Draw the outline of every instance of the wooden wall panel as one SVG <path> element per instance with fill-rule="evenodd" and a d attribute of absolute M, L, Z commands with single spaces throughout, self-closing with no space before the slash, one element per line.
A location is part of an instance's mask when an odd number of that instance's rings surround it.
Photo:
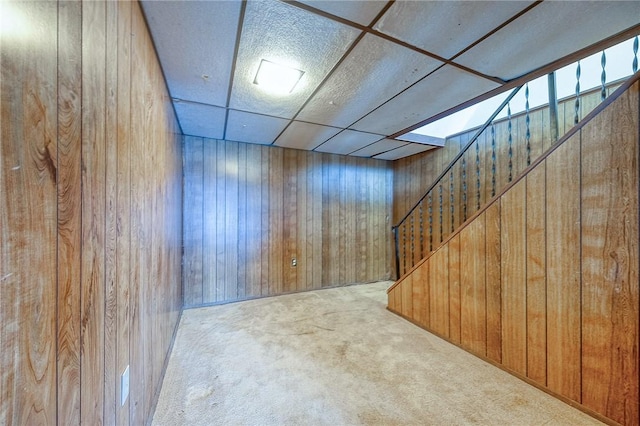
<path fill-rule="evenodd" d="M 547 278 L 547 323 L 555 325 L 547 328 L 547 340 L 554 343 L 547 350 L 547 385 L 552 390 L 580 402 L 580 371 L 581 367 L 580 352 L 581 343 L 580 320 L 580 135 L 577 134 L 552 153 L 546 160 L 547 186 L 546 200 Z"/>
<path fill-rule="evenodd" d="M 526 377 L 549 392 L 576 403 L 616 424 L 637 425 L 639 421 L 639 341 L 640 326 L 639 303 L 639 202 L 640 82 L 636 79 L 634 84 L 578 131 L 564 141 L 491 203 L 476 217 L 395 284 L 389 291 L 389 309 L 407 316 L 418 324 L 479 356 L 487 358 L 521 377 Z M 448 270 L 449 297 L 436 294 L 444 281 L 439 270 Z M 430 322 L 421 321 L 423 299 L 428 293 Z M 443 335 L 441 327 L 448 319 L 450 336 Z M 410 281 L 412 288 L 412 300 L 403 290 Z M 447 310 L 447 319 L 441 319 L 437 313 Z M 406 306 L 414 306 L 411 315 Z M 440 254 L 447 251 L 448 259 Z"/>
<path fill-rule="evenodd" d="M 416 269 L 412 275 L 412 283 L 413 293 L 412 297 L 413 309 L 413 318 L 416 322 L 424 327 L 430 327 L 430 314 L 429 310 L 430 304 L 430 288 L 427 283 L 432 282 L 428 277 L 429 272 L 428 267 L 428 263 L 424 263 Z"/>
<path fill-rule="evenodd" d="M 501 262 L 502 244 L 501 239 L 502 229 L 501 225 L 502 205 L 502 201 L 497 201 L 485 211 L 486 241 L 485 240 L 486 253 L 486 301 L 487 357 L 497 362 L 502 362 L 502 343 L 503 339 L 502 332 L 503 310 L 502 299 Z"/>
<path fill-rule="evenodd" d="M 486 326 L 486 299 L 485 268 L 486 258 L 485 235 L 485 215 L 483 214 L 471 223 L 460 232 L 460 276 L 461 310 L 461 345 L 474 353 L 486 356 L 487 331 Z"/>
<path fill-rule="evenodd" d="M 521 181 L 502 197 L 500 204 L 503 218 L 501 232 L 501 286 L 502 306 L 502 362 L 504 366 L 522 375 L 526 375 L 527 369 L 527 299 L 526 262 L 527 258 L 526 245 L 527 241 L 526 226 L 527 221 L 526 212 L 526 181 Z"/>
<path fill-rule="evenodd" d="M 76 302 L 80 300 L 81 224 L 81 169 L 82 165 L 81 152 L 81 132 L 82 126 L 81 103 L 81 47 L 82 33 L 81 22 L 82 4 L 77 2 L 65 2 L 59 4 L 58 15 L 59 26 L 58 39 L 58 298 L 57 302 L 58 310 L 58 387 L 58 422 L 64 424 L 77 424 L 80 420 L 80 304 Z"/>
<path fill-rule="evenodd" d="M 425 287 L 429 294 L 428 300 L 429 302 L 429 327 L 435 332 L 444 337 L 449 337 L 450 318 L 449 309 L 449 271 L 447 266 L 449 262 L 448 257 L 448 246 L 445 245 L 434 254 L 433 261 L 429 269 L 428 280 L 429 285 Z"/>
<path fill-rule="evenodd" d="M 2 320 L 0 338 L 0 424 L 46 424 L 56 422 L 56 283 L 57 133 L 57 92 L 56 67 L 57 5 L 49 3 L 21 3 L 13 5 L 13 13 L 29 17 L 31 30 L 28 36 L 18 37 L 6 32 L 1 34 L 0 71 L 0 200 L 0 248 L 0 313 Z M 66 362 L 75 362 L 74 347 L 68 347 Z M 70 379 L 68 370 L 64 371 L 66 382 Z"/>
<path fill-rule="evenodd" d="M 449 309 L 450 317 L 449 322 L 450 326 L 449 335 L 451 341 L 460 345 L 461 331 L 461 312 L 460 271 L 460 235 L 456 234 L 448 243 L 449 259 L 448 271 L 449 277 L 449 284 L 450 304 Z"/>
<path fill-rule="evenodd" d="M 208 156 L 204 156 L 204 146 L 202 138 L 192 137 L 186 137 L 185 142 L 193 148 L 185 152 L 184 165 L 185 170 L 184 177 L 184 202 L 183 213 L 186 225 L 184 231 L 185 261 L 183 271 L 183 282 L 203 282 L 202 278 L 205 274 L 210 282 L 215 282 L 215 275 L 211 276 L 211 269 L 209 256 L 204 263 L 202 234 L 205 224 L 210 222 L 204 220 L 203 215 L 204 210 L 203 201 L 203 195 L 204 187 L 202 183 L 205 161 L 207 173 L 212 169 Z M 185 306 L 197 305 L 203 301 L 203 286 L 184 286 L 184 302 Z M 207 295 L 212 298 L 211 291 L 207 285 Z M 208 197 L 206 208 L 212 207 Z"/>
<path fill-rule="evenodd" d="M 197 293 L 198 297 L 185 297 L 185 306 L 195 306 L 360 282 L 368 282 L 390 278 L 390 238 L 388 218 L 391 214 L 391 182 L 388 178 L 390 164 L 381 161 L 222 141 L 187 137 L 185 141 L 185 252 L 185 296 Z M 200 197 L 204 193 L 205 218 L 201 219 Z M 194 218 L 191 208 L 197 206 Z M 207 260 L 202 267 L 200 258 Z M 204 275 L 197 272 L 204 267 Z M 291 266 L 295 257 L 297 265 Z"/>
<path fill-rule="evenodd" d="M 158 394 L 163 368 L 182 305 L 181 274 L 182 204 L 181 137 L 139 4 L 126 2 L 8 2 L 8 9 L 28 17 L 32 32 L 28 39 L 1 34 L 0 71 L 0 183 L 3 207 L 0 212 L 0 312 L 1 318 L 0 347 L 0 424 L 143 424 L 149 421 Z M 130 395 L 121 405 L 120 376 L 127 366 L 131 374 Z"/>
<path fill-rule="evenodd" d="M 82 165 L 82 247 L 93 247 L 88 253 L 83 253 L 81 271 L 81 322 L 82 326 L 81 357 L 81 422 L 104 422 L 104 368 L 105 278 L 105 210 L 106 190 L 105 173 L 106 168 L 105 157 L 106 142 L 105 138 L 106 72 L 106 27 L 106 2 L 88 2 L 83 4 L 82 19 L 82 36 L 83 40 L 82 57 Z"/>
<path fill-rule="evenodd" d="M 597 116 L 582 132 L 581 170 L 582 190 L 582 219 L 581 223 L 582 241 L 582 404 L 622 424 L 637 424 L 639 420 L 638 379 L 638 344 L 639 338 L 638 321 L 638 261 L 638 120 L 639 114 L 637 96 L 628 93 L 618 100 L 618 109 L 606 111 Z"/>
<path fill-rule="evenodd" d="M 526 282 L 526 298 L 527 310 L 526 314 L 527 356 L 527 377 L 542 385 L 546 385 L 547 362 L 546 357 L 547 346 L 546 301 L 546 243 L 545 190 L 546 164 L 543 162 L 528 174 L 526 180 Z"/>

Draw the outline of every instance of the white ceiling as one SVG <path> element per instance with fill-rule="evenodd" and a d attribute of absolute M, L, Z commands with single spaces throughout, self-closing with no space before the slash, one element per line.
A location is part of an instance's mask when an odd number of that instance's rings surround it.
<path fill-rule="evenodd" d="M 218 0 L 214 1 L 141 1 L 183 132 L 188 135 L 333 153 L 393 160 L 431 149 L 436 145 L 395 140 L 389 137 L 470 100 L 506 86 L 509 82 L 640 24 L 640 1 L 544 1 L 428 1 L 336 0 L 330 1 Z M 302 78 L 289 96 L 267 94 L 252 82 L 262 58 L 305 71 Z"/>

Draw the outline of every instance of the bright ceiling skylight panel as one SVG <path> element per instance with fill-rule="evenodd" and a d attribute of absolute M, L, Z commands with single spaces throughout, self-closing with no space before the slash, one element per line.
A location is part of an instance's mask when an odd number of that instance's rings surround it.
<path fill-rule="evenodd" d="M 287 94 L 291 93 L 302 77 L 304 71 L 275 63 L 263 59 L 260 64 L 253 83 L 260 86 L 265 90 L 271 93 L 278 94 Z"/>

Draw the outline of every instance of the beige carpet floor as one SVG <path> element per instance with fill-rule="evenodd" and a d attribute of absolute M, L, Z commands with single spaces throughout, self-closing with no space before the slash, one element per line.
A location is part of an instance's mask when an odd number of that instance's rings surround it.
<path fill-rule="evenodd" d="M 592 425 L 601 423 L 516 378 L 386 311 L 386 289 L 391 282 L 370 284 L 316 291 L 184 311 L 170 359 L 153 421 L 153 425 L 461 425 L 470 424 L 493 425 Z"/>

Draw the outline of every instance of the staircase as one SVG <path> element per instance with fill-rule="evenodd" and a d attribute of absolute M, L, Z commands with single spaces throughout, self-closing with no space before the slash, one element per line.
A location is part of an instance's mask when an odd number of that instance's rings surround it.
<path fill-rule="evenodd" d="M 399 315 L 602 420 L 626 425 L 639 424 L 639 259 L 638 248 L 640 96 L 640 73 L 635 74 L 538 158 L 516 158 L 511 146 L 507 146 L 507 172 L 483 181 L 491 186 L 477 186 L 479 148 L 465 150 L 458 162 L 440 177 L 450 179 L 433 186 L 395 231 L 400 279 L 388 290 L 388 308 Z M 507 180 L 503 189 L 494 189 L 494 181 Z M 456 196 L 467 203 L 465 209 L 457 207 Z M 446 187 L 449 182 L 459 179 L 462 185 Z M 490 138 L 484 138 L 484 146 L 495 147 Z"/>

